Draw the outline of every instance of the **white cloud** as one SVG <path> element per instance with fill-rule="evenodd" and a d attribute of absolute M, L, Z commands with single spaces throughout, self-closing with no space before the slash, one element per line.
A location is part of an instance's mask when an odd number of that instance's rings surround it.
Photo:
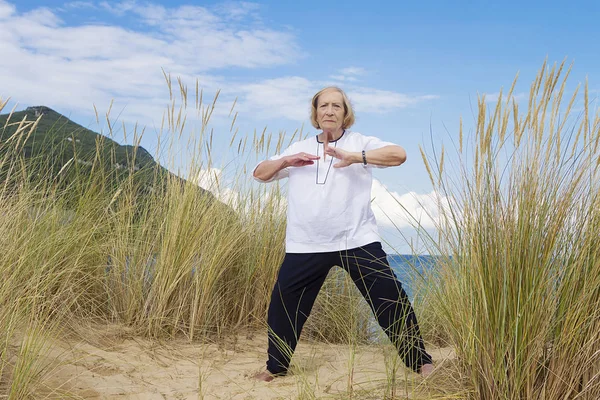
<path fill-rule="evenodd" d="M 374 179 L 371 194 L 372 200 L 372 208 L 379 225 L 383 227 L 394 227 L 399 228 L 416 227 L 418 226 L 425 229 L 430 229 L 435 228 L 440 216 L 440 209 L 448 207 L 448 199 L 433 191 L 427 194 L 419 194 L 412 192 L 400 195 L 397 193 L 389 190 L 378 180 Z"/>
<path fill-rule="evenodd" d="M 411 96 L 404 94 L 395 92 L 365 88 L 358 88 L 348 91 L 348 95 L 353 103 L 357 111 L 371 113 L 384 113 L 392 111 L 396 109 L 404 108 L 421 102 L 439 98 L 435 95 Z"/>
<path fill-rule="evenodd" d="M 317 83 L 301 77 L 287 77 L 265 80 L 259 83 L 243 85 L 239 88 L 243 94 L 240 109 L 246 112 L 256 113 L 256 117 L 270 119 L 276 117 L 284 117 L 292 120 L 303 121 L 309 119 L 310 111 L 310 98 L 321 88 Z"/>
<path fill-rule="evenodd" d="M 341 75 L 350 75 L 354 76 L 363 75 L 366 73 L 366 69 L 359 67 L 348 67 L 340 70 Z"/>
<path fill-rule="evenodd" d="M 227 186 L 227 182 L 224 182 L 224 179 L 222 170 L 217 168 L 210 168 L 208 169 L 202 169 L 199 173 L 195 181 L 196 184 L 212 193 L 218 199 L 224 203 L 236 208 L 238 206 L 240 199 L 239 193 L 238 193 Z"/>
<path fill-rule="evenodd" d="M 210 168 L 208 169 L 204 169 L 199 172 L 195 183 L 201 187 L 210 191 L 216 190 L 220 185 L 222 175 L 222 171 L 217 168 Z"/>
<path fill-rule="evenodd" d="M 346 82 L 354 82 L 358 81 L 358 77 L 366 74 L 366 70 L 364 68 L 356 67 L 347 67 L 339 70 L 337 74 L 329 76 L 329 77 L 335 81 Z"/>
<path fill-rule="evenodd" d="M 243 85 L 236 88 L 238 93 L 243 93 L 238 110 L 246 112 L 252 112 L 257 118 L 271 119 L 275 117 L 282 117 L 298 121 L 308 121 L 310 114 L 310 100 L 317 91 L 329 84 L 319 81 L 311 81 L 303 77 L 293 76 L 266 80 L 258 83 Z M 378 90 L 366 87 L 354 87 L 349 89 L 347 93 L 357 113 L 385 113 L 433 99 L 438 97 L 433 95 L 419 96 L 411 96 L 395 92 Z"/>
<path fill-rule="evenodd" d="M 64 22 L 55 14 L 48 8 L 41 7 L 23 14 L 23 18 L 29 21 L 33 25 L 37 25 L 41 28 L 40 31 L 43 31 L 43 27 L 53 28 L 57 27 Z M 17 25 L 17 29 L 19 28 Z"/>
<path fill-rule="evenodd" d="M 2 20 L 12 16 L 16 11 L 16 10 L 15 6 L 2 0 L 0 0 L 0 20 Z"/>
<path fill-rule="evenodd" d="M 358 80 L 354 77 L 341 75 L 332 75 L 329 77 L 335 81 L 348 82 L 355 82 Z"/>
<path fill-rule="evenodd" d="M 258 12 L 261 6 L 255 3 L 245 2 L 231 2 L 219 5 L 216 7 L 216 11 L 220 14 L 224 14 L 229 18 L 236 20 L 249 16 L 257 20 L 260 20 L 260 16 Z"/>
<path fill-rule="evenodd" d="M 12 4 L 0 0 L 0 52 L 4 61 L 0 64 L 0 87 L 17 101 L 31 105 L 44 104 L 77 112 L 91 113 L 93 103 L 105 109 L 112 99 L 116 99 L 115 108 L 125 110 L 121 118 L 130 121 L 140 117 L 145 124 L 159 123 L 168 100 L 167 89 L 161 69 L 181 77 L 184 83 L 192 85 L 198 77 L 200 86 L 209 92 L 232 85 L 214 73 L 220 69 L 233 67 L 246 68 L 270 67 L 292 62 L 300 57 L 300 51 L 293 36 L 286 31 L 265 28 L 242 18 L 254 11 L 250 5 L 237 14 L 231 10 L 218 13 L 205 8 L 188 6 L 172 8 L 151 4 L 139 5 L 135 2 L 102 3 L 115 14 L 138 18 L 137 24 L 110 25 L 86 24 L 67 26 L 61 19 L 58 13 L 46 8 L 37 8 L 25 13 L 18 13 Z M 142 112 L 132 116 L 130 109 Z M 162 111 L 156 113 L 159 105 Z"/>
<path fill-rule="evenodd" d="M 62 8 L 59 9 L 61 10 L 78 9 L 95 9 L 98 7 L 91 1 L 72 1 L 64 4 Z"/>
<path fill-rule="evenodd" d="M 304 55 L 289 30 L 266 27 L 260 20 L 260 6 L 253 3 L 229 3 L 211 8 L 195 6 L 166 7 L 158 4 L 133 1 L 92 3 L 88 1 L 71 2 L 56 10 L 41 7 L 19 14 L 13 4 L 0 0 L 0 52 L 4 60 L 0 65 L 0 85 L 4 94 L 25 105 L 47 105 L 62 112 L 91 115 L 95 104 L 102 113 L 114 99 L 113 109 L 122 121 L 131 122 L 138 121 L 147 126 L 159 126 L 164 112 L 169 103 L 168 90 L 163 74 L 163 69 L 189 86 L 190 100 L 197 80 L 207 99 L 220 89 L 221 96 L 214 116 L 226 116 L 234 98 L 238 98 L 236 110 L 252 118 L 271 120 L 277 118 L 305 122 L 309 120 L 310 100 L 315 92 L 331 82 L 311 80 L 298 75 L 250 81 L 235 76 L 235 69 L 269 68 L 294 62 Z M 434 98 L 430 96 L 415 97 L 356 85 L 347 89 L 358 112 L 384 113 Z M 102 18 L 102 9 L 113 14 L 110 20 L 69 26 L 60 17 L 82 8 L 97 8 L 96 18 Z M 367 73 L 362 67 L 350 66 L 337 71 L 349 84 Z M 178 87 L 172 90 L 178 98 Z"/>
<path fill-rule="evenodd" d="M 110 12 L 118 16 L 123 16 L 127 12 L 135 9 L 136 3 L 135 1 L 124 1 L 117 3 L 110 3 L 106 1 L 102 1 L 99 6 Z"/>
<path fill-rule="evenodd" d="M 166 18 L 167 14 L 167 10 L 163 6 L 159 5 L 152 4 L 148 4 L 137 8 L 135 11 L 138 15 L 142 17 L 148 25 L 153 26 L 157 25 Z"/>
<path fill-rule="evenodd" d="M 237 211 L 241 211 L 240 207 L 247 213 L 251 214 L 259 209 L 265 209 L 267 206 L 271 213 L 273 209 L 281 215 L 285 214 L 287 207 L 287 200 L 273 184 L 262 185 L 257 188 L 253 188 L 245 182 L 241 183 L 233 179 L 227 179 L 222 169 L 212 167 L 207 169 L 201 169 L 193 182 L 199 186 L 209 191 L 220 201 L 230 206 Z"/>

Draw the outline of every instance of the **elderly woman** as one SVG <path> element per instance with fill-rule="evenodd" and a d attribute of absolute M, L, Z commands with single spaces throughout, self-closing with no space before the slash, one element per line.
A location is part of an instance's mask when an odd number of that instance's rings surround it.
<path fill-rule="evenodd" d="M 410 369 L 425 376 L 433 370 L 431 357 L 425 350 L 414 312 L 405 292 L 388 263 L 380 242 L 375 218 L 371 208 L 372 167 L 400 166 L 406 159 L 405 150 L 400 146 L 349 130 L 355 119 L 352 107 L 345 93 L 337 87 L 328 87 L 316 93 L 312 100 L 311 120 L 314 127 L 323 131 L 319 134 L 293 144 L 282 153 L 258 164 L 253 174 L 259 182 L 268 182 L 285 177 L 289 178 L 286 241 L 286 253 L 271 298 L 268 314 L 269 337 L 267 370 L 255 375 L 256 380 L 270 381 L 277 376 L 285 375 L 303 326 L 308 317 L 318 293 L 330 269 L 336 265 L 345 269 L 369 304 L 380 325 L 397 348 L 400 356 Z"/>

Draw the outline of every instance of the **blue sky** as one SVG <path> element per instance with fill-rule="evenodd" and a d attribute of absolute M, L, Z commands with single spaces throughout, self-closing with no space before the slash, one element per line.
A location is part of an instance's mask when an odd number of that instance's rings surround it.
<path fill-rule="evenodd" d="M 392 193 L 387 202 L 378 191 L 384 209 L 392 209 L 395 198 L 410 204 L 409 197 L 424 200 L 432 190 L 419 155 L 419 146 L 438 145 L 458 136 L 458 120 L 462 116 L 467 132 L 472 123 L 478 93 L 497 94 L 501 88 L 508 89 L 518 71 L 520 79 L 515 92 L 517 100 L 526 102 L 529 85 L 544 61 L 574 63 L 570 81 L 570 90 L 588 76 L 592 102 L 600 89 L 598 38 L 599 1 L 581 1 L 574 5 L 562 2 L 469 2 L 465 1 L 377 2 L 279 2 L 226 2 L 58 1 L 0 0 L 0 97 L 10 96 L 19 109 L 31 105 L 47 105 L 96 131 L 92 106 L 105 113 L 112 99 L 120 117 L 127 125 L 135 122 L 150 127 L 141 144 L 152 152 L 157 147 L 153 133 L 169 100 L 161 68 L 193 87 L 196 78 L 209 98 L 220 88 L 220 103 L 213 121 L 218 143 L 229 143 L 230 106 L 237 97 L 237 126 L 241 136 L 266 127 L 268 132 L 293 131 L 303 126 L 305 133 L 315 133 L 308 120 L 308 103 L 314 91 L 333 83 L 345 89 L 354 103 L 358 118 L 354 130 L 403 145 L 408 152 L 408 162 L 401 167 L 377 171 L 376 178 Z"/>

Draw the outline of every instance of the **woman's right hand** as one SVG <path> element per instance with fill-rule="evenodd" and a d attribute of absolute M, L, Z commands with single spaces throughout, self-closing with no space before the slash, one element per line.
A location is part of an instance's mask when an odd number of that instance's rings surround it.
<path fill-rule="evenodd" d="M 302 152 L 275 160 L 266 160 L 260 163 L 254 170 L 253 175 L 255 178 L 262 182 L 268 182 L 272 180 L 278 172 L 288 167 L 300 167 L 314 164 L 314 161 L 319 159 L 321 157 Z"/>
<path fill-rule="evenodd" d="M 311 154 L 302 152 L 292 155 L 288 156 L 286 159 L 286 164 L 289 166 L 298 167 L 315 164 L 313 162 L 321 157 Z"/>

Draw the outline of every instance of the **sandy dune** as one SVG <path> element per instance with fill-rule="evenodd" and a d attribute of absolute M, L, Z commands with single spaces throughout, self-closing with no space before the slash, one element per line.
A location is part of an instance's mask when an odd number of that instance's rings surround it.
<path fill-rule="evenodd" d="M 76 397 L 91 399 L 283 399 L 311 398 L 356 399 L 380 399 L 392 396 L 391 386 L 397 398 L 426 398 L 438 398 L 444 394 L 436 387 L 436 375 L 442 375 L 443 366 L 429 378 L 425 380 L 403 368 L 397 356 L 392 358 L 389 346 L 359 346 L 353 351 L 349 345 L 332 345 L 301 341 L 294 359 L 294 369 L 289 375 L 267 383 L 254 381 L 249 377 L 264 368 L 267 335 L 261 334 L 232 337 L 220 345 L 196 343 L 183 340 L 160 342 L 133 337 L 120 327 L 103 326 L 90 329 L 84 340 L 66 339 L 54 343 L 48 359 L 53 367 L 39 394 L 53 398 Z M 454 358 L 450 349 L 432 349 L 437 366 Z M 394 385 L 388 384 L 391 376 L 397 378 Z"/>

